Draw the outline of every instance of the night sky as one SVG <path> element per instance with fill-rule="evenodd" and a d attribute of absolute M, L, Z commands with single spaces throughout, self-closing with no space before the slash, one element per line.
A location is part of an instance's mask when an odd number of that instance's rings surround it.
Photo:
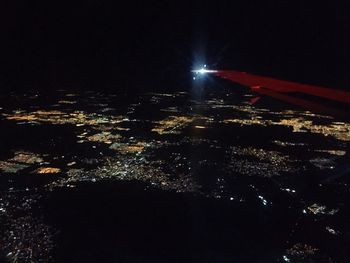
<path fill-rule="evenodd" d="M 350 65 L 350 14 L 349 4 L 330 1 L 326 4 L 314 1 L 211 1 L 207 3 L 203 1 L 108 1 L 87 0 L 81 1 L 8 1 L 1 10 L 0 20 L 1 36 L 1 64 L 0 81 L 1 89 L 54 89 L 61 88 L 126 89 L 151 90 L 155 88 L 178 88 L 191 78 L 189 70 L 204 63 L 212 68 L 240 70 L 263 75 L 338 88 L 349 89 L 350 78 L 348 72 Z"/>

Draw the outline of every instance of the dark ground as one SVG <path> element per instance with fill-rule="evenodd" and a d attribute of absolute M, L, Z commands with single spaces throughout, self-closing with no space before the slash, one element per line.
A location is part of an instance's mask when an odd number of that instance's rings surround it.
<path fill-rule="evenodd" d="M 252 95 L 233 85 L 226 86 L 218 82 L 219 89 L 208 84 L 201 92 L 188 90 L 184 92 L 138 94 L 134 97 L 123 94 L 109 94 L 92 91 L 75 94 L 62 90 L 49 95 L 41 94 L 7 94 L 2 96 L 1 124 L 2 128 L 1 146 L 1 232 L 3 252 L 10 261 L 25 262 L 164 262 L 311 262 L 347 262 L 350 257 L 347 249 L 350 241 L 349 216 L 349 122 L 307 112 L 265 98 L 252 107 L 249 102 Z M 233 87 L 242 92 L 231 92 Z"/>

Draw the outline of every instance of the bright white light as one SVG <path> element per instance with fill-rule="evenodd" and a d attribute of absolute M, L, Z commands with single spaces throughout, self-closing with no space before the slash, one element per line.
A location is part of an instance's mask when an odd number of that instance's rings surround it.
<path fill-rule="evenodd" d="M 286 256 L 284 254 L 283 259 L 285 262 L 290 262 L 290 259 Z"/>
<path fill-rule="evenodd" d="M 203 68 L 196 70 L 192 70 L 192 72 L 198 74 L 203 74 L 201 75 L 208 73 L 215 73 L 218 71 L 214 70 L 208 70 L 204 68 Z"/>
<path fill-rule="evenodd" d="M 203 68 L 199 70 L 198 73 L 203 74 L 204 74 L 208 71 Z"/>

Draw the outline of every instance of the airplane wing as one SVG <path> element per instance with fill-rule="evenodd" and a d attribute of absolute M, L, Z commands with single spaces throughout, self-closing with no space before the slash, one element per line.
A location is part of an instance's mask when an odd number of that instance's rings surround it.
<path fill-rule="evenodd" d="M 194 71 L 197 73 L 210 73 L 218 77 L 247 86 L 256 93 L 268 96 L 292 104 L 317 112 L 325 113 L 333 116 L 349 118 L 349 111 L 343 111 L 344 107 L 350 106 L 350 92 L 341 90 L 305 84 L 303 84 L 256 75 L 243 72 L 228 70 L 203 70 L 206 72 L 198 71 Z M 302 98 L 296 97 L 296 93 L 305 94 L 329 100 L 338 103 L 339 101 L 339 107 L 331 107 L 318 102 Z M 252 104 L 256 103 L 259 99 L 259 97 L 252 99 Z"/>
<path fill-rule="evenodd" d="M 227 70 L 216 70 L 213 74 L 219 77 L 253 88 L 260 87 L 273 92 L 284 93 L 301 93 L 323 98 L 347 104 L 350 104 L 350 92 L 329 88 L 322 87 L 311 85 L 303 84 L 270 78 L 247 73 L 243 72 Z"/>

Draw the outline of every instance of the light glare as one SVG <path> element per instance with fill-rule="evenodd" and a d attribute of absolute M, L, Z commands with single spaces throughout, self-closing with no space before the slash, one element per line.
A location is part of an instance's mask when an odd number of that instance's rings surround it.
<path fill-rule="evenodd" d="M 192 70 L 192 72 L 198 74 L 203 74 L 201 75 L 208 73 L 215 73 L 218 71 L 214 70 L 208 70 L 204 68 L 203 68 L 196 70 Z"/>

